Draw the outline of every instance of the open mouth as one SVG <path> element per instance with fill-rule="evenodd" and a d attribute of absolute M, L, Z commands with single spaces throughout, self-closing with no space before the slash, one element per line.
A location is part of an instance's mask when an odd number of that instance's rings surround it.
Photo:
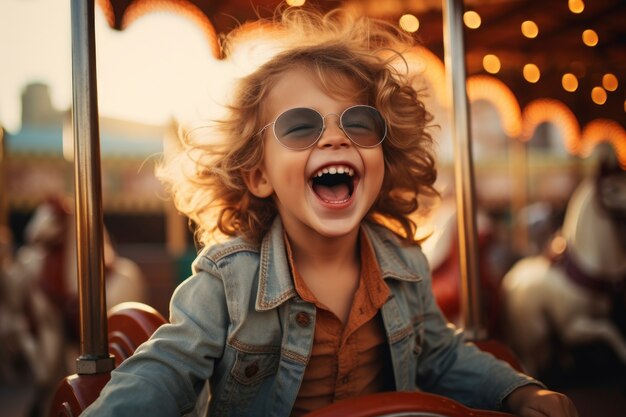
<path fill-rule="evenodd" d="M 357 177 L 353 168 L 345 165 L 334 165 L 328 166 L 321 169 L 314 174 L 311 179 L 311 186 L 315 194 L 324 202 L 332 204 L 338 204 L 347 202 L 353 194 Z"/>

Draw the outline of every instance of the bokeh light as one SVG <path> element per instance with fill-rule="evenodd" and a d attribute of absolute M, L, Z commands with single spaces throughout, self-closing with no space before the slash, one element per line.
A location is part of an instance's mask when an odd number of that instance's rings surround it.
<path fill-rule="evenodd" d="M 523 66 L 523 75 L 526 80 L 531 83 L 535 83 L 539 81 L 541 73 L 537 65 L 530 63 L 527 64 Z"/>
<path fill-rule="evenodd" d="M 479 28 L 481 24 L 481 18 L 479 14 L 477 12 L 473 11 L 466 11 L 463 16 L 463 20 L 465 24 L 468 28 L 475 29 Z"/>
<path fill-rule="evenodd" d="M 578 80 L 574 74 L 570 73 L 567 73 L 563 75 L 562 80 L 562 85 L 564 89 L 565 90 L 569 92 L 573 92 L 577 90 L 578 86 Z"/>
<path fill-rule="evenodd" d="M 605 90 L 601 87 L 597 86 L 592 89 L 591 95 L 593 102 L 599 105 L 603 105 L 606 101 L 607 99 L 607 94 Z"/>
<path fill-rule="evenodd" d="M 598 44 L 599 38 L 597 34 L 594 30 L 590 29 L 588 29 L 584 31 L 582 35 L 582 39 L 585 45 L 592 47 Z"/>
<path fill-rule="evenodd" d="M 584 10 L 585 6 L 583 1 L 581 0 L 568 0 L 568 5 L 569 9 L 572 13 L 579 14 Z"/>
<path fill-rule="evenodd" d="M 499 59 L 496 55 L 490 54 L 488 54 L 483 57 L 483 66 L 484 68 L 488 73 L 495 74 L 499 72 L 501 68 L 501 63 Z"/>
<path fill-rule="evenodd" d="M 411 14 L 405 14 L 400 17 L 399 22 L 400 27 L 404 30 L 411 33 L 416 32 L 419 28 L 419 21 L 417 17 Z"/>
<path fill-rule="evenodd" d="M 607 73 L 603 76 L 602 81 L 602 85 L 606 91 L 616 91 L 618 87 L 619 83 L 617 78 L 614 74 L 610 73 Z"/>
<path fill-rule="evenodd" d="M 528 38 L 534 38 L 538 36 L 539 30 L 537 24 L 533 21 L 529 20 L 525 20 L 521 25 L 521 30 L 523 35 Z"/>

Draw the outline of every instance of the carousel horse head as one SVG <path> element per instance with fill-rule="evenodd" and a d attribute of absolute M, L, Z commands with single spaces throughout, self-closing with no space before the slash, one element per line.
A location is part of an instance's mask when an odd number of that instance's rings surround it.
<path fill-rule="evenodd" d="M 566 355 L 585 345 L 600 343 L 610 348 L 619 362 L 626 366 L 626 341 L 615 319 L 623 308 L 626 295 L 626 175 L 612 152 L 602 148 L 595 176 L 583 180 L 573 193 L 568 203 L 560 233 L 552 240 L 547 254 L 523 258 L 511 268 L 502 281 L 503 296 L 506 314 L 504 328 L 508 331 L 510 345 L 518 354 L 530 373 L 540 373 L 555 361 L 555 348 Z"/>
<path fill-rule="evenodd" d="M 611 148 L 602 147 L 598 150 L 599 156 L 599 162 L 595 177 L 582 182 L 572 196 L 567 208 L 563 225 L 561 232 L 565 243 L 564 250 L 576 259 L 583 271 L 600 279 L 623 280 L 626 270 L 626 171 L 621 168 Z"/>
<path fill-rule="evenodd" d="M 24 231 L 24 238 L 26 243 L 33 245 L 39 244 L 48 245 L 61 243 L 65 238 L 65 234 L 70 218 L 71 211 L 68 204 L 62 197 L 56 196 L 50 196 L 40 205 L 35 210 Z"/>
<path fill-rule="evenodd" d="M 72 337 L 77 337 L 78 321 L 78 281 L 77 248 L 75 217 L 70 205 L 63 197 L 51 196 L 37 207 L 25 230 L 25 245 L 35 248 L 40 254 L 41 261 L 38 270 L 39 277 L 38 282 L 40 287 L 50 300 L 64 315 L 68 328 L 73 329 Z M 103 233 L 103 256 L 106 291 L 107 307 L 126 301 L 143 301 L 145 286 L 140 269 L 134 262 L 117 254 L 105 227 Z"/>

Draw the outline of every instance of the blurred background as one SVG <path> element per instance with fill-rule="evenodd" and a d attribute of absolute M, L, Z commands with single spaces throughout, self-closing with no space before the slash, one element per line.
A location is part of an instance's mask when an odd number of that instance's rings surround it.
<path fill-rule="evenodd" d="M 483 307 L 489 334 L 510 344 L 530 370 L 553 388 L 570 394 L 584 416 L 619 416 L 626 407 L 626 237 L 626 3 L 621 0 L 476 0 L 465 2 L 464 27 L 478 217 Z M 167 317 L 169 299 L 174 288 L 189 275 L 196 248 L 188 221 L 178 213 L 153 172 L 165 146 L 176 136 L 177 127 L 218 116 L 234 75 L 249 71 L 255 60 L 253 47 L 244 55 L 222 56 L 218 39 L 239 25 L 273 15 L 278 0 L 96 0 L 96 39 L 104 218 L 108 238 L 105 257 L 108 305 L 128 300 L 147 302 Z M 58 379 L 74 371 L 76 336 L 75 242 L 73 224 L 73 137 L 71 121 L 71 45 L 70 2 L 63 0 L 2 0 L 0 8 L 0 298 L 0 416 L 39 415 Z M 460 324 L 452 145 L 443 60 L 442 2 L 434 0 L 352 0 L 316 1 L 290 0 L 290 6 L 328 9 L 343 6 L 393 22 L 419 39 L 422 45 L 409 52 L 409 67 L 433 117 L 439 169 L 438 187 L 444 196 L 422 224 L 419 233 L 432 236 L 423 244 L 433 270 L 435 293 L 445 315 Z M 573 284 L 563 277 L 573 275 Z"/>

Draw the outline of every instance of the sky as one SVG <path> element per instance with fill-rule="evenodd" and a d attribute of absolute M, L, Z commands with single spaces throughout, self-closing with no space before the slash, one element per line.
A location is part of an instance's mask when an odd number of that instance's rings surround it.
<path fill-rule="evenodd" d="M 213 58 L 208 40 L 202 31 L 180 15 L 154 13 L 143 16 L 122 32 L 110 29 L 97 5 L 95 20 L 99 111 L 102 116 L 153 124 L 164 124 L 173 118 L 188 119 L 206 112 L 207 103 L 218 101 L 225 87 L 224 83 L 210 83 L 228 71 L 224 65 Z M 0 55 L 2 62 L 0 69 L 0 124 L 12 133 L 20 130 L 21 108 L 21 94 L 27 84 L 37 81 L 49 85 L 54 107 L 59 110 L 67 110 L 71 105 L 71 21 L 69 0 L 1 0 L 0 5 Z M 214 99 L 206 100 L 210 89 Z"/>

